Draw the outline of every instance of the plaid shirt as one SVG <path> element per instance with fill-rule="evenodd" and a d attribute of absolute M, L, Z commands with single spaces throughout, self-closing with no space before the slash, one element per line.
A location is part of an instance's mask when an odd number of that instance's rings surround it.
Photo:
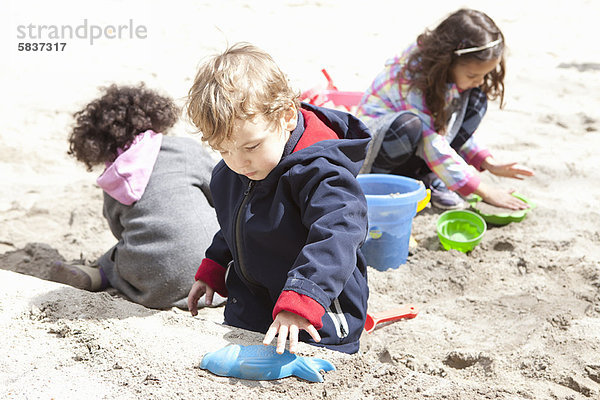
<path fill-rule="evenodd" d="M 387 61 L 383 70 L 375 79 L 364 95 L 356 113 L 359 118 L 369 126 L 376 119 L 388 114 L 403 111 L 409 111 L 419 116 L 423 124 L 423 138 L 417 150 L 417 154 L 424 159 L 430 169 L 439 176 L 449 189 L 456 191 L 465 196 L 471 194 L 478 186 L 481 179 L 471 166 L 481 171 L 481 163 L 490 153 L 488 149 L 476 143 L 473 136 L 461 147 L 458 153 L 451 148 L 449 139 L 435 131 L 433 117 L 426 105 L 424 95 L 418 90 L 409 90 L 410 81 L 397 78 L 407 61 L 410 54 L 416 47 L 415 42 L 404 51 L 401 56 L 397 56 Z M 456 84 L 450 83 L 447 88 L 445 99 L 446 108 L 450 106 L 455 102 L 460 101 L 460 93 Z"/>

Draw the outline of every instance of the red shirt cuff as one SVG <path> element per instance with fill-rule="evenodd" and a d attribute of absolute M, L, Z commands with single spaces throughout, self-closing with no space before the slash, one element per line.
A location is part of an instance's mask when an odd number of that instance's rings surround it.
<path fill-rule="evenodd" d="M 468 181 L 466 184 L 455 190 L 462 196 L 467 196 L 471 194 L 476 190 L 479 185 L 481 181 L 481 178 L 477 175 L 473 175 Z"/>
<path fill-rule="evenodd" d="M 469 162 L 469 164 L 476 168 L 478 171 L 482 171 L 481 165 L 486 158 L 490 156 L 491 156 L 491 152 L 489 150 L 485 149 L 477 153 Z"/>
<path fill-rule="evenodd" d="M 316 301 L 310 297 L 293 291 L 286 291 L 288 290 L 282 292 L 277 301 L 273 310 L 273 319 L 275 319 L 276 315 L 283 310 L 291 312 L 306 318 L 316 329 L 320 329 L 323 327 L 322 318 L 326 310 Z"/>
<path fill-rule="evenodd" d="M 225 279 L 226 269 L 216 262 L 208 258 L 204 258 L 195 275 L 195 279 L 196 281 L 200 280 L 204 282 L 219 294 L 224 297 L 227 297 L 228 293 L 225 283 Z"/>

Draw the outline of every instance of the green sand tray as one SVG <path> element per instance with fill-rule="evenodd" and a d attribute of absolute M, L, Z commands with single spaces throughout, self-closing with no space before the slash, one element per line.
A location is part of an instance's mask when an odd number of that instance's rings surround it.
<path fill-rule="evenodd" d="M 493 213 L 485 213 L 477 208 L 478 204 L 483 200 L 479 195 L 473 195 L 467 200 L 472 210 L 482 216 L 487 223 L 494 225 L 506 225 L 512 222 L 519 222 L 523 220 L 532 209 L 536 208 L 536 204 L 522 195 L 517 193 L 513 193 L 513 196 L 523 201 L 529 205 L 529 208 L 522 210 L 517 210 L 491 214 Z"/>

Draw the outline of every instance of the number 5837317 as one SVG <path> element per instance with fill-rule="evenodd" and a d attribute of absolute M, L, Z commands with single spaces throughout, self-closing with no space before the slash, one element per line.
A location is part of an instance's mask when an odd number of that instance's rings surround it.
<path fill-rule="evenodd" d="M 18 45 L 18 51 L 38 51 L 42 52 L 44 51 L 48 52 L 55 51 L 64 51 L 67 43 L 63 42 L 62 43 L 58 42 L 54 43 L 48 42 L 19 42 Z"/>

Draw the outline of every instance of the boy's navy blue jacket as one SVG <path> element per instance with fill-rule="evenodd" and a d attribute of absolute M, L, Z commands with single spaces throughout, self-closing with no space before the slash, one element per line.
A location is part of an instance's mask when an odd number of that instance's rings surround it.
<path fill-rule="evenodd" d="M 214 168 L 210 187 L 221 230 L 216 234 L 196 275 L 196 280 L 202 280 L 222 295 L 229 296 L 224 312 L 226 324 L 265 333 L 279 311 L 288 310 L 304 316 L 318 329 L 325 347 L 349 353 L 357 352 L 366 317 L 368 291 L 365 260 L 360 250 L 367 232 L 367 204 L 361 188 L 355 178 L 363 162 L 370 135 L 365 125 L 348 113 L 303 104 L 296 129 L 292 131 L 281 160 L 265 179 L 256 182 L 234 172 L 222 161 Z M 305 331 L 301 331 L 300 340 L 316 344 Z"/>

